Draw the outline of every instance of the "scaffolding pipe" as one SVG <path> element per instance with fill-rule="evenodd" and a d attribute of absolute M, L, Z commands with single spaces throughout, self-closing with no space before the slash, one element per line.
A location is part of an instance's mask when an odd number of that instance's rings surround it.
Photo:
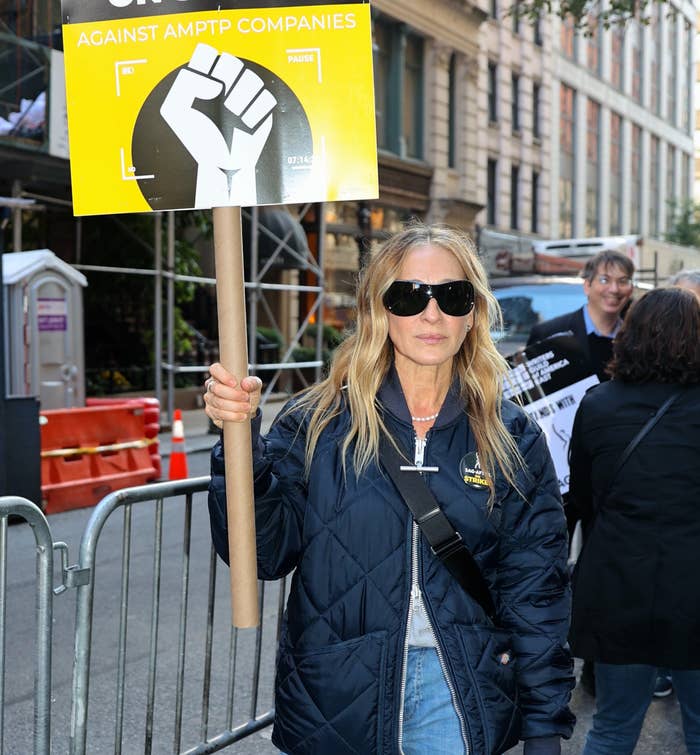
<path fill-rule="evenodd" d="M 174 211 L 168 211 L 167 226 L 167 260 L 166 269 L 171 274 L 167 278 L 167 361 L 169 365 L 174 364 L 175 339 L 174 328 L 174 313 L 175 301 L 174 278 L 173 274 L 175 270 L 175 224 Z M 174 411 L 174 374 L 173 370 L 168 370 L 167 387 L 167 421 L 171 424 Z"/>
<path fill-rule="evenodd" d="M 155 233 L 154 240 L 154 265 L 155 269 L 154 290 L 154 343 L 153 347 L 154 369 L 154 391 L 160 407 L 162 407 L 162 283 L 162 212 L 156 212 L 154 216 L 154 229 Z"/>

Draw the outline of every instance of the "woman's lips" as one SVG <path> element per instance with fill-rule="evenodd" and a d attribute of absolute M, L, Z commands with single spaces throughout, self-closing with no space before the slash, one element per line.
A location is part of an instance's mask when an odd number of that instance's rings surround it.
<path fill-rule="evenodd" d="M 444 341 L 444 336 L 439 335 L 426 335 L 418 336 L 418 339 L 424 343 L 430 345 L 436 344 Z"/>

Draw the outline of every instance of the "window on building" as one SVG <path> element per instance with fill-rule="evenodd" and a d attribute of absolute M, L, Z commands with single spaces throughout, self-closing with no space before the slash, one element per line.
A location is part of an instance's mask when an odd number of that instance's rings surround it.
<path fill-rule="evenodd" d="M 490 16 L 495 19 L 498 18 L 499 13 L 498 0 L 490 0 Z"/>
<path fill-rule="evenodd" d="M 0 31 L 10 33 L 24 40 L 30 40 L 50 48 L 63 49 L 60 32 L 61 24 L 61 8 L 59 2 L 28 2 L 23 1 L 14 3 L 6 2 L 0 4 Z M 11 56 L 9 50 L 13 49 L 3 45 L 3 63 L 7 64 Z M 4 89 L 2 94 L 7 95 L 8 90 Z M 12 73 L 3 69 L 3 74 Z"/>
<path fill-rule="evenodd" d="M 403 157 L 423 158 L 423 38 L 408 32 L 405 26 L 381 16 L 375 16 L 373 26 L 375 85 L 375 103 L 378 147 Z"/>
<path fill-rule="evenodd" d="M 683 26 L 682 63 L 679 71 L 681 78 L 681 118 L 680 127 L 688 134 L 692 133 L 690 126 L 692 122 L 693 96 L 693 28 L 687 21 L 683 21 Z"/>
<path fill-rule="evenodd" d="M 323 268 L 324 274 L 323 321 L 341 330 L 351 325 L 355 317 L 356 303 L 356 281 L 360 256 L 359 247 L 361 241 L 366 251 L 362 256 L 370 257 L 381 245 L 384 239 L 400 230 L 410 219 L 423 217 L 423 211 L 410 205 L 399 207 L 377 202 L 361 203 L 369 214 L 368 223 L 360 219 L 358 202 L 346 202 L 327 202 L 323 206 L 325 232 Z M 300 304 L 305 313 L 316 297 L 310 296 L 308 300 Z"/>
<path fill-rule="evenodd" d="M 489 61 L 488 66 L 488 113 L 490 122 L 496 122 L 498 119 L 498 102 L 497 69 L 496 63 Z"/>
<path fill-rule="evenodd" d="M 690 197 L 691 188 L 690 187 L 690 175 L 691 159 L 690 155 L 683 154 L 681 158 L 682 174 L 681 178 L 680 197 L 681 202 L 686 202 Z"/>
<path fill-rule="evenodd" d="M 559 186 L 559 236 L 566 237 L 573 235 L 574 219 L 574 171 L 575 167 L 574 152 L 574 146 L 575 91 L 571 88 L 561 84 L 560 89 L 560 143 L 559 147 L 560 159 Z"/>
<path fill-rule="evenodd" d="M 561 51 L 563 55 L 573 60 L 575 56 L 575 29 L 573 20 L 568 16 L 561 20 L 560 33 L 560 41 Z"/>
<path fill-rule="evenodd" d="M 540 174 L 537 170 L 533 170 L 532 177 L 531 206 L 531 229 L 532 233 L 538 233 L 539 227 L 538 223 L 539 211 L 539 194 Z"/>
<path fill-rule="evenodd" d="M 519 100 L 520 78 L 518 74 L 513 73 L 511 79 L 511 89 L 512 93 L 511 106 L 511 112 L 512 132 L 520 132 L 520 109 Z"/>
<path fill-rule="evenodd" d="M 378 148 L 390 149 L 390 138 L 389 134 L 392 127 L 392 114 L 390 110 L 391 103 L 389 91 L 391 83 L 392 37 L 390 25 L 379 19 L 375 19 L 373 25 L 373 47 L 376 127 Z"/>
<path fill-rule="evenodd" d="M 401 155 L 418 159 L 423 157 L 422 141 L 423 137 L 423 38 L 410 34 L 405 38 L 405 65 L 403 85 L 403 137 L 405 148 Z"/>
<path fill-rule="evenodd" d="M 610 160 L 609 195 L 609 229 L 611 234 L 621 234 L 621 225 L 622 159 L 621 153 L 622 145 L 622 117 L 615 113 L 611 113 L 610 120 Z"/>
<path fill-rule="evenodd" d="M 449 75 L 448 94 L 449 98 L 448 125 L 448 167 L 455 168 L 457 164 L 457 108 L 458 104 L 457 87 L 457 56 L 453 53 L 450 58 L 449 69 Z"/>
<path fill-rule="evenodd" d="M 642 27 L 638 21 L 635 19 L 630 22 L 629 28 L 631 51 L 631 96 L 636 102 L 641 103 L 642 93 L 642 80 L 641 82 L 643 56 L 642 55 Z"/>
<path fill-rule="evenodd" d="M 667 68 L 667 94 L 666 113 L 667 120 L 670 124 L 677 125 L 676 100 L 676 90 L 678 63 L 678 40 L 676 32 L 676 16 L 669 14 L 666 20 L 667 28 L 667 48 L 666 52 Z"/>
<path fill-rule="evenodd" d="M 496 225 L 497 209 L 497 160 L 489 158 L 487 162 L 487 224 L 492 225 Z"/>
<path fill-rule="evenodd" d="M 541 18 L 539 12 L 534 22 L 533 38 L 534 44 L 541 47 L 543 45 L 542 24 Z"/>
<path fill-rule="evenodd" d="M 624 77 L 623 62 L 624 40 L 624 28 L 616 27 L 611 31 L 611 74 L 610 79 L 612 86 L 621 91 L 623 90 Z"/>
<path fill-rule="evenodd" d="M 633 124 L 631 132 L 631 172 L 630 195 L 630 231 L 633 233 L 641 233 L 641 213 L 640 213 L 642 193 L 641 170 L 641 127 Z"/>
<path fill-rule="evenodd" d="M 682 116 L 683 120 L 682 127 L 685 132 L 692 135 L 693 131 L 692 127 L 694 103 L 693 58 L 694 56 L 693 51 L 694 39 L 693 28 L 690 23 L 685 22 L 685 41 L 684 48 L 685 52 L 684 79 L 684 85 L 681 89 L 682 95 L 685 99 L 686 106 L 684 107 Z"/>
<path fill-rule="evenodd" d="M 533 136 L 537 139 L 541 138 L 541 84 L 538 82 L 533 82 Z"/>
<path fill-rule="evenodd" d="M 519 227 L 519 194 L 520 172 L 520 166 L 515 164 L 511 165 L 510 188 L 510 228 L 517 230 Z"/>
<path fill-rule="evenodd" d="M 597 17 L 593 14 L 589 14 L 587 22 L 589 35 L 587 39 L 587 59 L 588 69 L 593 73 L 600 75 L 602 34 L 602 24 L 600 24 Z"/>
<path fill-rule="evenodd" d="M 658 238 L 660 233 L 659 220 L 659 181 L 658 177 L 659 173 L 659 138 L 655 136 L 651 136 L 650 143 L 650 154 L 649 201 L 649 230 L 652 235 Z"/>
<path fill-rule="evenodd" d="M 587 120 L 586 143 L 587 164 L 586 169 L 586 199 L 585 222 L 586 236 L 597 236 L 599 232 L 599 189 L 600 185 L 599 150 L 600 114 L 600 104 L 590 99 L 587 102 Z"/>
<path fill-rule="evenodd" d="M 649 52 L 650 60 L 650 109 L 653 114 L 660 115 L 660 86 L 662 51 L 661 22 L 661 4 L 653 3 L 652 14 L 650 23 L 651 35 L 651 43 Z"/>
<path fill-rule="evenodd" d="M 671 145 L 667 145 L 666 160 L 666 232 L 670 231 L 673 227 L 677 205 L 677 199 L 675 189 L 675 160 L 676 150 Z"/>
<path fill-rule="evenodd" d="M 513 4 L 512 21 L 512 30 L 514 34 L 519 35 L 521 30 L 520 4 L 520 0 L 515 0 L 515 3 Z"/>

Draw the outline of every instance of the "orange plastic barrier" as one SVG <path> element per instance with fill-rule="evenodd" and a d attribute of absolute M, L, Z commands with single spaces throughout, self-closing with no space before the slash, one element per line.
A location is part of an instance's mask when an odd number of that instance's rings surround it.
<path fill-rule="evenodd" d="M 160 430 L 160 401 L 154 397 L 125 398 L 111 397 L 87 398 L 86 406 L 97 406 L 125 404 L 129 406 L 140 406 L 144 407 L 145 431 L 145 437 L 152 441 L 148 448 L 156 471 L 154 479 L 162 479 L 162 457 L 160 453 L 158 437 Z"/>
<path fill-rule="evenodd" d="M 54 513 L 93 505 L 113 490 L 142 484 L 157 477 L 149 448 L 153 441 L 146 436 L 144 406 L 123 404 L 45 411 L 41 412 L 41 459 L 42 497 L 46 513 Z"/>

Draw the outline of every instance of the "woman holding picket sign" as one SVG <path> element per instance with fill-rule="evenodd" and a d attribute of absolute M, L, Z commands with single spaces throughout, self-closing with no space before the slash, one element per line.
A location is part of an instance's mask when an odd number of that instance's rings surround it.
<path fill-rule="evenodd" d="M 215 423 L 252 421 L 258 568 L 261 579 L 275 579 L 294 572 L 278 654 L 273 742 L 289 755 L 502 753 L 523 738 L 527 755 L 560 753 L 560 738 L 571 735 L 574 718 L 567 707 L 574 678 L 566 642 L 570 603 L 567 569 L 567 532 L 555 474 L 543 434 L 521 409 L 502 399 L 501 386 L 507 367 L 489 336 L 498 311 L 471 240 L 456 231 L 414 223 L 388 240 L 359 277 L 356 329 L 337 349 L 327 378 L 290 400 L 265 437 L 260 437 L 260 379 L 230 375 L 219 363 L 211 366 L 205 397 L 207 414 Z M 228 559 L 223 454 L 220 442 L 213 451 L 209 505 L 213 538 L 219 555 Z"/>

